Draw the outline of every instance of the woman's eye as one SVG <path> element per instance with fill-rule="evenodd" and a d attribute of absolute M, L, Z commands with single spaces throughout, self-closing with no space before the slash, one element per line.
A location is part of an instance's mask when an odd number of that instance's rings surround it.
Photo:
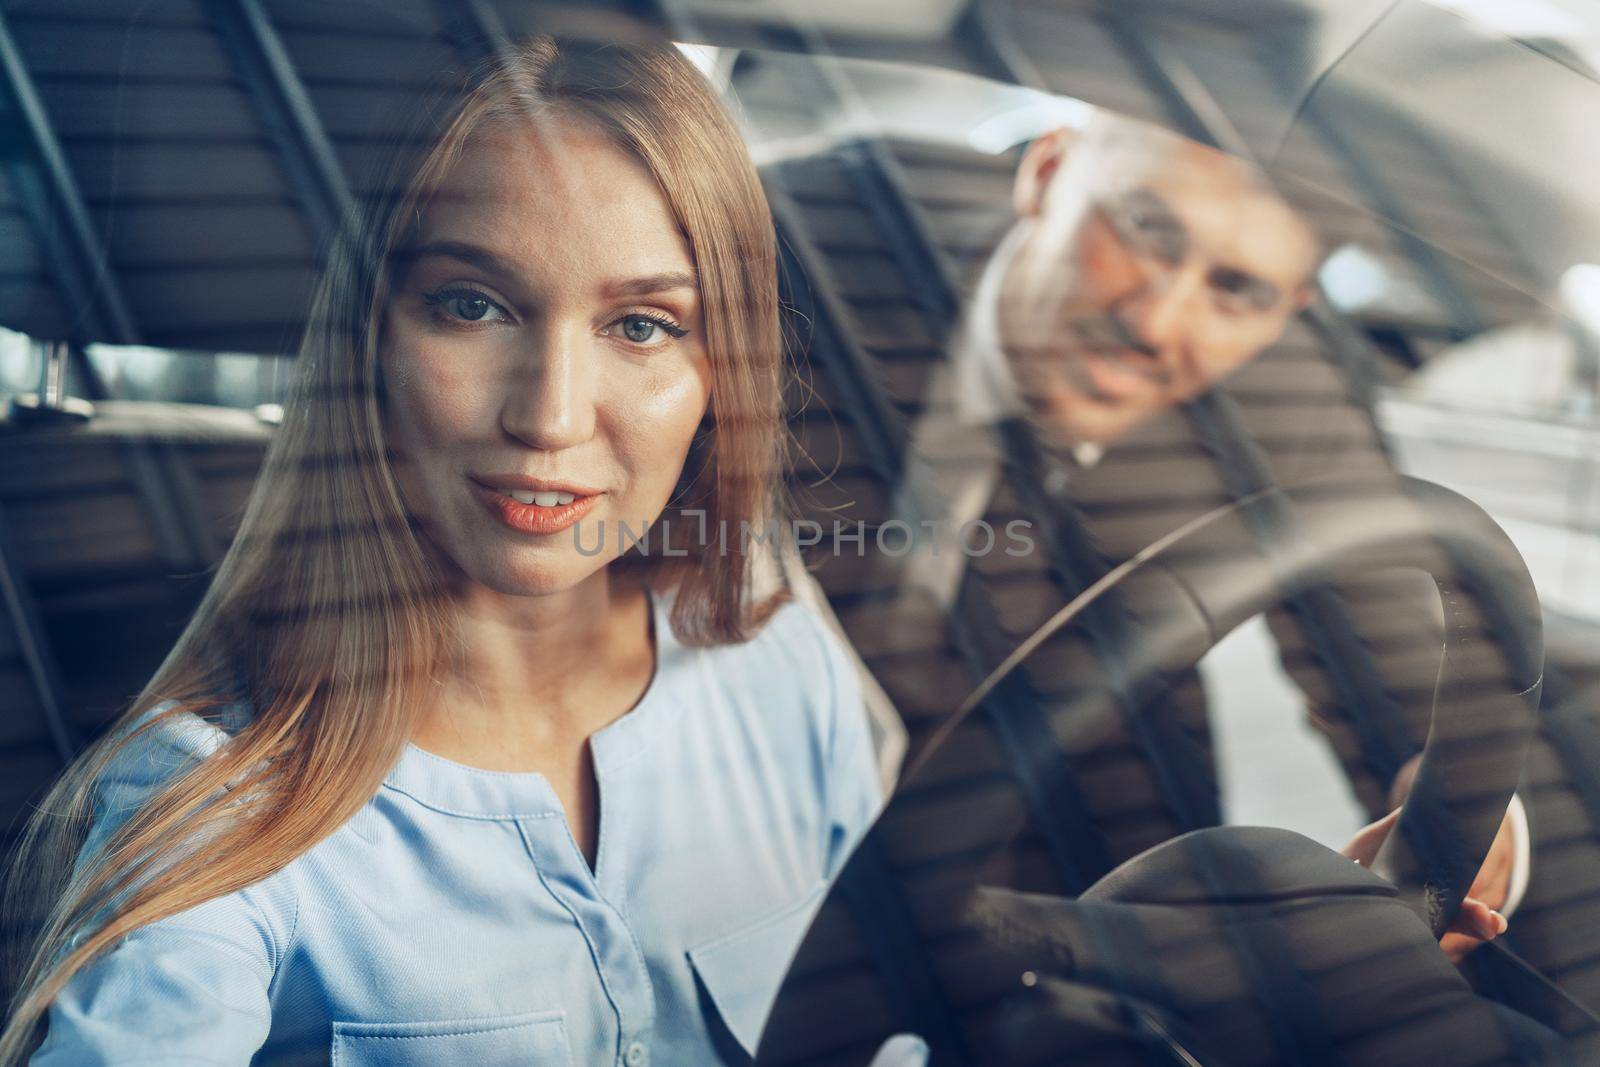
<path fill-rule="evenodd" d="M 662 343 L 667 337 L 680 338 L 686 335 L 687 331 L 668 320 L 640 314 L 630 314 L 618 319 L 615 324 L 622 336 L 631 343 L 639 345 L 649 345 Z"/>
<path fill-rule="evenodd" d="M 506 317 L 503 309 L 483 293 L 466 289 L 452 289 L 433 293 L 423 298 L 429 305 L 442 312 L 446 318 L 468 323 L 503 321 Z"/>

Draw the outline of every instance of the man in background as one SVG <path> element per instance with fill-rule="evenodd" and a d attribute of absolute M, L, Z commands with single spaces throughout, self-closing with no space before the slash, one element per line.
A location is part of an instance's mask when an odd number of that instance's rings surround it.
<path fill-rule="evenodd" d="M 1247 163 L 1128 120 L 1105 118 L 1080 131 L 1059 129 L 1034 139 L 1021 161 L 1013 191 L 1018 221 L 991 258 L 971 306 L 953 361 L 967 420 L 1028 412 L 1046 441 L 1092 465 L 1099 453 L 1147 420 L 1199 395 L 1237 370 L 1280 338 L 1292 317 L 1311 300 L 1311 274 L 1322 258 L 1317 236 Z"/>
<path fill-rule="evenodd" d="M 1323 249 L 1315 232 L 1253 165 L 1130 119 L 1100 115 L 1082 129 L 1056 129 L 1030 142 L 1012 185 L 1016 221 L 983 265 L 911 441 L 918 483 L 935 487 L 949 510 L 943 536 L 919 544 L 906 576 L 952 610 L 969 561 L 954 539 L 963 523 L 983 515 L 1014 463 L 993 432 L 1009 423 L 1024 426 L 1038 448 L 1041 490 L 1059 505 L 1055 520 L 1083 534 L 1086 573 L 1101 573 L 1239 492 L 1227 447 L 1197 430 L 1221 408 L 1237 416 L 1232 443 L 1257 455 L 1279 487 L 1336 481 L 1376 493 L 1394 491 L 1394 477 L 1367 413 L 1353 410 L 1346 385 L 1322 353 L 1273 352 L 1310 300 Z M 1371 664 L 1416 752 L 1426 733 L 1441 640 L 1436 596 L 1418 575 L 1402 575 L 1341 590 L 1350 624 L 1373 654 Z M 1312 720 L 1334 744 L 1368 808 L 1377 816 L 1404 799 L 1415 756 L 1382 781 L 1362 762 L 1351 715 L 1328 678 L 1327 649 L 1315 647 L 1289 612 L 1279 610 L 1270 620 L 1286 669 L 1307 697 Z M 1515 909 L 1528 884 L 1530 837 L 1521 801 L 1516 799 L 1473 893 L 1502 914 Z M 1204 697 L 1192 678 L 1174 689 L 1175 712 L 1197 733 L 1205 731 Z M 1447 935 L 1443 947 L 1457 960 L 1482 942 L 1467 932 Z M 1368 829 L 1347 847 L 1347 855 L 1369 857 L 1385 831 Z M 1218 400 L 1219 386 L 1234 387 L 1249 401 Z M 1491 918 L 1478 933 L 1496 933 L 1505 923 Z"/>

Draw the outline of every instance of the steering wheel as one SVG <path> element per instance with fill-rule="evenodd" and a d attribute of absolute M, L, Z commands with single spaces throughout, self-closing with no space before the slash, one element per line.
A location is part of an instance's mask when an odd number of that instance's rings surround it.
<path fill-rule="evenodd" d="M 1060 610 L 993 672 L 923 750 L 829 895 L 784 981 L 761 1045 L 759 1063 L 799 1062 L 827 1047 L 864 1049 L 898 1031 L 918 1032 L 948 1063 L 1002 1061 L 972 1035 L 1001 1031 L 968 1024 L 970 993 L 945 961 L 955 943 L 978 970 L 993 970 L 988 994 L 1049 1005 L 1017 1028 L 1163 1049 L 1180 1062 L 1205 1041 L 1208 1020 L 1225 1019 L 1249 1062 L 1322 1061 L 1351 1034 L 1380 1031 L 1395 1019 L 1346 1017 L 1350 1011 L 1378 1016 L 1393 997 L 1353 998 L 1333 977 L 1342 946 L 1378 936 L 1363 952 L 1399 952 L 1377 974 L 1395 993 L 1461 1009 L 1450 1038 L 1483 1050 L 1495 1041 L 1538 1058 L 1554 1045 L 1551 1033 L 1474 995 L 1437 949 L 1487 855 L 1517 784 L 1536 725 L 1543 656 L 1540 608 L 1527 568 L 1506 536 L 1476 504 L 1442 487 L 1405 477 L 1398 493 L 1352 495 L 1333 489 L 1270 490 L 1202 516 L 1154 544 Z M 960 760 L 962 721 L 998 683 L 1109 589 L 1135 580 L 1165 586 L 1164 609 L 1139 635 L 1138 647 L 1116 649 L 1126 678 L 1147 677 L 1194 661 L 1239 624 L 1338 571 L 1417 568 L 1434 578 L 1447 621 L 1432 718 L 1414 784 L 1378 862 L 1388 881 L 1292 831 L 1223 826 L 1186 834 L 1133 858 L 1076 900 L 1017 893 L 996 882 L 993 861 L 1024 826 L 1026 814 L 1012 789 L 977 793 L 958 815 L 989 830 L 979 848 L 959 832 L 944 851 L 926 813 L 929 784 L 941 780 L 941 763 Z M 1206 960 L 1212 949 L 1256 964 L 1193 974 L 1163 966 L 1168 959 Z M 1055 713 L 1067 723 L 1115 713 L 1102 693 L 1090 692 Z M 1227 990 L 1272 1004 L 1249 1024 L 1227 1015 Z M 862 969 L 877 973 L 879 996 L 864 992 Z M 1293 519 L 1264 527 L 1252 508 Z M 828 983 L 854 994 L 830 1006 Z M 1381 1056 L 1397 1063 L 1408 1055 L 1390 1042 Z M 874 1026 L 858 1019 L 868 1002 L 878 1005 Z M 1322 964 L 1295 964 L 1307 952 Z"/>

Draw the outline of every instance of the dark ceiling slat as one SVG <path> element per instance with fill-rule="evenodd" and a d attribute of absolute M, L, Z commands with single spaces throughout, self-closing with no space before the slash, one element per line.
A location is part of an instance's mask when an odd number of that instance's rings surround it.
<path fill-rule="evenodd" d="M 443 35 L 468 62 L 475 62 L 509 49 L 512 38 L 511 32 L 499 12 L 489 0 L 434 0 L 434 7 L 440 18 Z"/>
<path fill-rule="evenodd" d="M 323 126 L 334 143 L 339 144 L 355 139 L 389 145 L 415 135 L 416 116 L 434 100 L 434 93 L 416 87 L 394 84 L 362 85 L 334 84 L 323 82 L 313 88 Z"/>
<path fill-rule="evenodd" d="M 279 32 L 305 83 L 314 90 L 318 85 L 345 85 L 359 87 L 382 85 L 409 85 L 428 89 L 436 83 L 440 73 L 459 62 L 459 57 L 445 41 L 432 37 L 387 36 L 373 37 L 336 34 L 325 31 L 290 30 L 279 24 Z"/>
<path fill-rule="evenodd" d="M 0 261 L 0 270 L 10 277 L 38 277 L 45 273 L 46 268 L 33 237 L 35 231 L 20 212 L 0 207 L 0 248 L 5 249 L 4 259 Z"/>
<path fill-rule="evenodd" d="M 38 81 L 64 77 L 203 84 L 231 78 L 231 73 L 212 35 L 205 28 L 138 24 L 127 25 L 27 19 L 14 19 L 12 26 L 19 49 L 30 59 L 30 70 Z"/>
<path fill-rule="evenodd" d="M 51 279 L 37 275 L 27 276 L 15 276 L 0 280 L 0 324 L 24 326 L 32 333 L 42 336 L 67 336 L 70 332 L 71 313 L 62 301 L 57 288 Z"/>
<path fill-rule="evenodd" d="M 260 123 L 236 87 L 217 83 L 213 91 L 197 91 L 193 84 L 155 84 L 76 79 L 53 79 L 47 83 L 35 83 L 65 143 L 92 137 L 109 137 L 121 143 L 143 138 L 159 141 L 193 138 L 246 141 L 261 139 Z"/>
<path fill-rule="evenodd" d="M 302 254 L 281 255 L 259 254 L 244 254 L 228 249 L 208 249 L 207 254 L 200 257 L 166 260 L 133 260 L 119 261 L 119 268 L 125 271 L 154 276 L 166 275 L 171 276 L 194 275 L 184 279 L 184 283 L 204 286 L 206 277 L 217 271 L 257 271 L 266 270 L 290 272 L 305 278 L 306 257 Z M 167 284 L 158 277 L 151 280 L 155 283 Z"/>
<path fill-rule="evenodd" d="M 126 288 L 147 327 L 164 302 L 158 298 L 155 305 L 139 304 L 133 290 L 137 283 L 133 276 L 135 267 L 162 266 L 199 268 L 235 261 L 295 261 L 302 272 L 309 275 L 315 253 L 295 206 L 281 202 L 229 204 L 188 203 L 168 206 L 137 202 L 115 205 L 115 225 L 110 232 L 108 252 L 114 264 L 127 280 Z M 218 241 L 218 235 L 237 234 L 228 241 Z"/>
<path fill-rule="evenodd" d="M 36 0 L 32 3 L 12 1 L 7 6 L 13 21 L 44 22 L 62 22 L 80 25 L 105 25 L 121 27 L 188 27 L 203 24 L 203 17 L 191 0 L 64 0 Z"/>
<path fill-rule="evenodd" d="M 428 0 L 347 0 L 333 5 L 321 0 L 268 0 L 274 24 L 284 29 L 305 29 L 313 32 L 358 35 L 364 37 L 410 37 L 420 34 L 426 36 L 434 34 L 438 29 L 437 18 Z"/>
<path fill-rule="evenodd" d="M 234 319 L 222 324 L 214 323 L 165 328 L 151 333 L 150 342 L 178 349 L 201 349 L 214 352 L 238 352 L 271 356 L 293 357 L 306 324 L 303 318 L 270 320 L 259 318 Z"/>
<path fill-rule="evenodd" d="M 58 139 L 75 150 L 86 145 L 94 149 L 113 152 L 122 147 L 137 148 L 152 146 L 172 148 L 258 147 L 262 142 L 256 134 L 242 130 L 196 130 L 191 128 L 176 133 L 165 130 L 151 133 L 105 129 L 78 131 L 60 135 Z"/>
<path fill-rule="evenodd" d="M 337 155 L 282 42 L 259 0 L 207 0 L 206 7 L 277 150 L 296 196 L 304 208 L 321 243 L 329 245 L 352 210 L 353 200 Z"/>
<path fill-rule="evenodd" d="M 233 203 L 243 205 L 267 202 L 289 203 L 291 198 L 287 183 L 266 144 L 243 144 L 167 145 L 145 144 L 133 152 L 125 141 L 109 142 L 69 142 L 81 192 L 91 207 L 113 203 L 163 204 L 173 205 Z"/>
<path fill-rule="evenodd" d="M 82 342 L 94 340 L 136 344 L 141 334 L 93 224 L 60 142 L 14 38 L 4 12 L 0 10 L 0 147 L 0 158 L 54 276 L 73 308 L 67 335 L 78 352 Z M 131 442 L 124 451 L 135 491 L 162 566 L 186 572 L 205 567 L 215 558 L 214 541 L 171 464 L 146 445 Z M 11 543 L 0 543 L 0 568 L 7 620 L 27 650 L 29 677 L 34 680 L 40 712 L 55 748 L 65 760 L 75 751 L 78 738 L 64 712 L 58 681 L 50 672 L 56 660 L 33 604 L 24 570 Z M 96 378 L 85 360 L 82 367 L 91 382 Z"/>
<path fill-rule="evenodd" d="M 6 97 L 0 104 L 11 150 L 4 153 L 4 164 L 45 254 L 71 305 L 75 328 L 80 324 L 90 337 L 135 344 L 138 335 L 126 303 L 91 226 L 90 217 L 36 89 L 12 35 L 4 12 L 0 12 L 0 86 Z"/>
<path fill-rule="evenodd" d="M 131 274 L 129 288 L 135 296 L 144 298 L 152 308 L 159 306 L 159 315 L 154 313 L 146 319 L 147 337 L 153 342 L 156 337 L 199 328 L 224 328 L 259 314 L 262 308 L 303 308 L 309 303 L 311 276 L 300 263 L 287 266 L 223 269 L 204 264 Z"/>
<path fill-rule="evenodd" d="M 38 710 L 55 749 L 63 764 L 70 762 L 79 747 L 79 736 L 63 711 L 62 688 L 54 654 L 5 528 L 3 513 L 0 513 L 0 598 L 38 704 Z"/>

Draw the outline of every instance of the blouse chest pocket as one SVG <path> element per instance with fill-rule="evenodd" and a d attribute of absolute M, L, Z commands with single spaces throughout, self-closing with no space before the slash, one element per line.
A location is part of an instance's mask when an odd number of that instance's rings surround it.
<path fill-rule="evenodd" d="M 711 998 L 724 1024 L 747 1053 L 753 1056 L 782 982 L 828 887 L 824 882 L 793 903 L 704 944 L 688 949 L 688 956 L 695 973 Z"/>
<path fill-rule="evenodd" d="M 562 1009 L 484 1019 L 404 1023 L 333 1022 L 332 1067 L 422 1067 L 426 1065 L 458 1064 L 484 1067 L 571 1067 L 572 1062 Z"/>

